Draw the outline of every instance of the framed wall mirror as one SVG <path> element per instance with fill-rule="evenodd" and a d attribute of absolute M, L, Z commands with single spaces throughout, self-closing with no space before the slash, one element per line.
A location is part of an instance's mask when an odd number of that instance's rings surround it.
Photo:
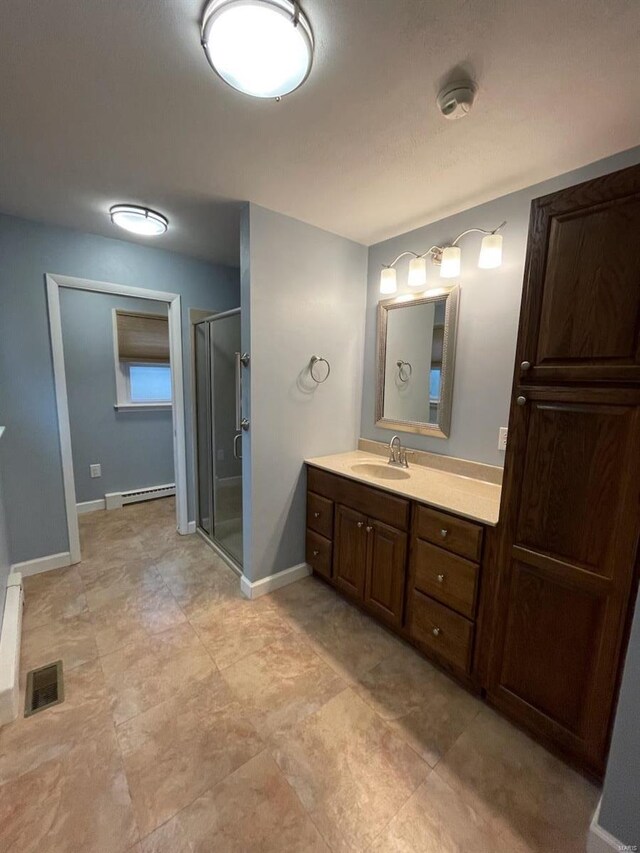
<path fill-rule="evenodd" d="M 431 291 L 416 297 L 383 300 L 378 303 L 377 358 L 376 424 L 382 428 L 446 438 L 450 432 L 459 286 Z"/>

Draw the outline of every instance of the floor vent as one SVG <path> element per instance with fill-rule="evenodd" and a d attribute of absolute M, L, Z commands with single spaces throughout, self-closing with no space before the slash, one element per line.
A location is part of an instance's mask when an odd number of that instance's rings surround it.
<path fill-rule="evenodd" d="M 31 671 L 27 675 L 27 682 L 24 717 L 28 717 L 40 711 L 62 702 L 64 698 L 62 671 L 62 660 Z"/>

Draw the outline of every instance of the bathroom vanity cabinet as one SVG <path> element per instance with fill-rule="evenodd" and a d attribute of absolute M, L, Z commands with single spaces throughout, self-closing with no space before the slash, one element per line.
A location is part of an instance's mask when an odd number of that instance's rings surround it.
<path fill-rule="evenodd" d="M 309 465 L 308 470 L 307 528 L 307 561 L 315 572 L 426 654 L 467 681 L 471 678 L 484 534 L 484 526 Z"/>

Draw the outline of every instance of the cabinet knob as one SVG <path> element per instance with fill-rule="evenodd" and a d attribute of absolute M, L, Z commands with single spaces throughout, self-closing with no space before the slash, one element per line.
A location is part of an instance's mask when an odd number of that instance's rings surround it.
<path fill-rule="evenodd" d="M 446 538 L 448 534 L 448 530 L 443 528 L 443 529 L 440 530 L 440 534 L 442 538 Z"/>
<path fill-rule="evenodd" d="M 527 371 L 531 368 L 531 364 L 530 362 L 525 360 L 521 364 L 521 370 L 523 371 Z"/>
<path fill-rule="evenodd" d="M 314 550 L 313 552 L 313 556 L 316 557 L 319 555 L 319 550 Z"/>
<path fill-rule="evenodd" d="M 435 626 L 432 630 L 432 634 L 436 637 L 437 637 L 441 634 L 441 630 L 439 627 Z"/>
<path fill-rule="evenodd" d="M 521 395 L 516 398 L 516 404 L 521 407 L 525 405 L 527 402 L 527 398 Z"/>
<path fill-rule="evenodd" d="M 320 518 L 321 514 L 319 511 L 313 513 L 314 518 Z"/>
<path fill-rule="evenodd" d="M 357 527 L 360 528 L 362 528 L 364 526 L 364 522 L 360 521 L 357 522 Z"/>
<path fill-rule="evenodd" d="M 445 578 L 444 574 L 439 574 L 438 573 L 437 578 L 438 583 L 442 584 L 443 583 Z"/>
<path fill-rule="evenodd" d="M 366 532 L 369 533 L 373 530 L 372 526 L 368 525 L 366 528 Z"/>

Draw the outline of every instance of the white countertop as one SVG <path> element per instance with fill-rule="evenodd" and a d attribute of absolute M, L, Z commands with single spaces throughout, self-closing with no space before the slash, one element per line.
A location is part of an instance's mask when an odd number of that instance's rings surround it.
<path fill-rule="evenodd" d="M 501 493 L 500 485 L 412 463 L 408 469 L 396 468 L 389 466 L 392 470 L 409 474 L 405 479 L 387 479 L 360 467 L 367 464 L 378 466 L 386 473 L 386 458 L 374 454 L 358 450 L 328 456 L 305 459 L 307 464 L 384 490 L 494 527 L 498 523 Z"/>

